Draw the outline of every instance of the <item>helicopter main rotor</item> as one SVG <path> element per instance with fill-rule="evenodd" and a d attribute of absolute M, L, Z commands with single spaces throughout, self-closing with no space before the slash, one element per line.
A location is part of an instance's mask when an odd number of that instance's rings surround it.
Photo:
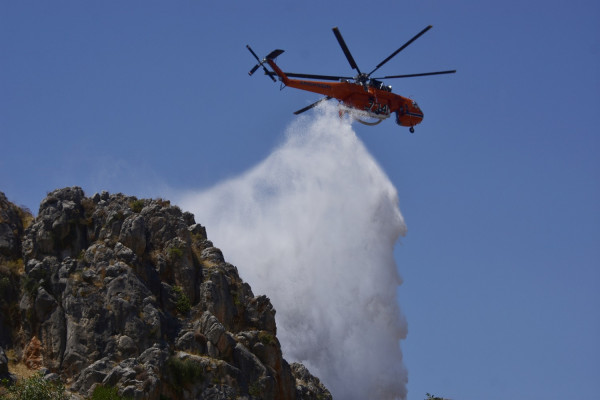
<path fill-rule="evenodd" d="M 337 27 L 331 28 L 340 46 L 352 69 L 356 70 L 358 73 L 355 77 L 310 74 L 294 73 L 285 72 L 288 77 L 339 81 L 346 80 L 352 80 L 358 84 L 362 85 L 367 90 L 370 85 L 375 81 L 383 79 L 393 79 L 437 75 L 455 73 L 457 70 L 451 70 L 411 74 L 395 75 L 391 75 L 375 78 L 371 78 L 372 74 L 424 34 L 433 27 L 429 25 L 392 53 L 375 67 L 371 72 L 367 73 L 361 72 L 348 47 L 342 35 Z M 274 71 L 265 73 L 273 78 L 275 75 Z"/>

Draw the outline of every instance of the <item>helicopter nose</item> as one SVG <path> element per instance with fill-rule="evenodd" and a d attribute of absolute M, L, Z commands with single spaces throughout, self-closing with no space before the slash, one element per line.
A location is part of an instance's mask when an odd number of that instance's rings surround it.
<path fill-rule="evenodd" d="M 424 115 L 422 111 L 418 108 L 411 108 L 403 112 L 397 112 L 397 121 L 398 125 L 410 127 L 420 124 L 422 122 Z"/>
<path fill-rule="evenodd" d="M 412 126 L 416 125 L 422 122 L 424 115 L 423 111 L 422 111 L 418 105 L 414 104 L 412 108 L 410 110 L 408 114 L 411 118 Z"/>

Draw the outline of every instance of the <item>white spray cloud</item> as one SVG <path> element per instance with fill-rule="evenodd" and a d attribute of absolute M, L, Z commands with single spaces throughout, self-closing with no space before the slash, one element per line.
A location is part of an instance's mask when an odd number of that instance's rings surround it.
<path fill-rule="evenodd" d="M 237 266 L 243 279 L 250 283 L 254 292 L 268 294 L 275 308 L 278 334 L 287 361 L 301 361 L 328 386 L 335 399 L 397 399 L 406 397 L 407 372 L 403 364 L 399 340 L 406 336 L 406 323 L 397 303 L 396 291 L 401 282 L 393 255 L 394 244 L 406 228 L 399 210 L 396 190 L 353 131 L 348 120 L 339 118 L 335 107 L 321 107 L 314 118 L 299 119 L 287 130 L 285 142 L 261 163 L 240 176 L 203 192 L 186 194 L 179 204 L 195 214 L 196 220 L 205 225 L 211 240 L 222 249 L 228 261 Z"/>

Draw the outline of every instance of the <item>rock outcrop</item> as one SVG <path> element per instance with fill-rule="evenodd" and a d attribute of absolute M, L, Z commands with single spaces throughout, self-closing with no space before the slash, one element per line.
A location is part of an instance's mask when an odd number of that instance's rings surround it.
<path fill-rule="evenodd" d="M 195 222 L 194 216 L 161 199 L 151 200 L 104 192 L 87 198 L 81 188 L 74 187 L 53 191 L 42 202 L 36 218 L 12 204 L 0 192 L 0 351 L 0 374 L 7 374 L 5 350 L 10 349 L 15 362 L 59 376 L 76 398 L 88 398 L 97 385 L 117 387 L 120 394 L 137 399 L 331 399 L 328 390 L 300 364 L 289 365 L 283 358 L 276 334 L 275 311 L 266 295 L 255 296 L 248 284 L 241 279 L 235 266 L 226 262 L 221 251 L 208 240 L 205 228 Z"/>

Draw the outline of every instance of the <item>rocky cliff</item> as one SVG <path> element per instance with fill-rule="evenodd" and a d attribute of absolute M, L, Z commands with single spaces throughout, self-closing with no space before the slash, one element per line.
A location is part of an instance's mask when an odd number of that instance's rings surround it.
<path fill-rule="evenodd" d="M 87 198 L 81 188 L 73 187 L 53 191 L 42 201 L 37 218 L 9 202 L 0 192 L 0 377 L 17 378 L 16 369 L 41 370 L 47 379 L 60 379 L 74 398 L 87 399 L 97 385 L 116 387 L 121 395 L 139 399 L 331 399 L 328 390 L 300 364 L 289 365 L 283 358 L 276 332 L 275 311 L 266 295 L 255 296 L 248 284 L 241 279 L 235 266 L 226 262 L 221 251 L 208 240 L 205 228 L 194 221 L 194 216 L 161 199 L 151 200 L 104 192 Z"/>

